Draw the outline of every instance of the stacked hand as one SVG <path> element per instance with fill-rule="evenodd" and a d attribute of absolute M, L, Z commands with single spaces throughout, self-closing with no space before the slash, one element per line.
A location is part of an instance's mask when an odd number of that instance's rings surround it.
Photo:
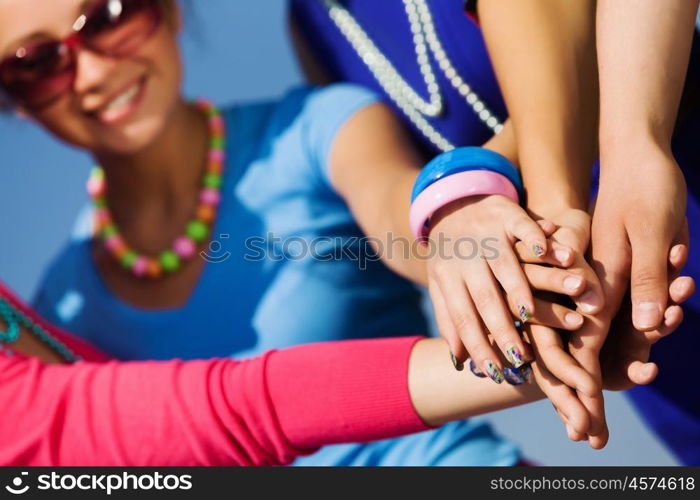
<path fill-rule="evenodd" d="M 491 339 L 515 368 L 530 360 L 535 379 L 562 419 L 572 440 L 587 439 L 593 448 L 602 448 L 608 440 L 602 389 L 622 390 L 637 384 L 650 383 L 659 369 L 647 360 L 652 343 L 675 330 L 683 319 L 681 305 L 695 290 L 692 278 L 678 277 L 688 255 L 684 183 L 679 171 L 664 167 L 650 173 L 649 183 L 637 182 L 633 188 L 608 191 L 602 188 L 593 221 L 592 265 L 585 258 L 590 245 L 591 219 L 586 212 L 569 208 L 550 215 L 548 220 L 536 222 L 516 204 L 500 196 L 472 198 L 448 205 L 431 220 L 431 240 L 441 233 L 453 241 L 468 237 L 471 242 L 489 241 L 492 254 L 466 260 L 439 252 L 429 261 L 429 283 L 439 329 L 450 345 L 456 369 L 471 355 L 478 369 L 500 383 L 505 362 L 492 346 Z M 528 321 L 524 339 L 513 325 L 515 318 Z M 603 178 L 602 185 L 626 185 L 619 180 Z M 632 276 L 631 302 L 622 302 Z M 523 317 L 523 305 L 529 314 Z M 520 355 L 513 357 L 514 347 Z"/>

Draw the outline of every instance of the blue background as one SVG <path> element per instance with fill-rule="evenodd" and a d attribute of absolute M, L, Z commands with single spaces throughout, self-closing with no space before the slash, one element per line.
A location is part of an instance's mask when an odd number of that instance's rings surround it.
<path fill-rule="evenodd" d="M 0 225 L 3 229 L 0 239 L 0 278 L 26 298 L 31 297 L 43 269 L 66 240 L 77 212 L 87 200 L 84 185 L 91 162 L 87 155 L 59 143 L 30 122 L 9 115 L 0 117 Z M 186 71 L 184 89 L 188 96 L 203 96 L 221 102 L 275 97 L 302 79 L 288 43 L 283 0 L 248 2 L 225 0 L 200 0 L 186 7 L 186 28 L 182 40 Z M 547 401 L 499 412 L 488 417 L 501 432 L 521 445 L 527 457 L 544 465 L 673 465 L 675 461 L 645 428 L 639 418 L 621 394 L 611 393 L 605 398 L 612 438 L 606 450 L 595 452 L 582 443 L 572 443 L 566 438 L 565 429 Z"/>

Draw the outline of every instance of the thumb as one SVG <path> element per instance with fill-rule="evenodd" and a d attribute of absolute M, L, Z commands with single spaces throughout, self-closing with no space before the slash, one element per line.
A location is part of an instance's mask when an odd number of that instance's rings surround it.
<path fill-rule="evenodd" d="M 656 328 L 661 324 L 668 299 L 667 266 L 669 246 L 662 237 L 658 240 L 646 239 L 642 241 L 631 241 L 632 249 L 631 291 L 633 325 L 639 330 L 644 331 Z"/>

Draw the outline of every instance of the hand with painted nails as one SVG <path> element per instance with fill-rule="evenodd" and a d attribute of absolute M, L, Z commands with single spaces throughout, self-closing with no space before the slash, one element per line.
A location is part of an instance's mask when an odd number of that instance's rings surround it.
<path fill-rule="evenodd" d="M 571 309 L 534 297 L 532 289 L 548 290 L 572 296 L 579 296 L 588 287 L 581 273 L 569 273 L 562 269 L 549 267 L 553 264 L 562 268 L 573 263 L 574 251 L 562 244 L 548 241 L 548 237 L 558 228 L 546 221 L 535 222 L 521 206 L 502 196 L 494 195 L 468 198 L 451 203 L 436 213 L 431 220 L 428 284 L 438 327 L 450 346 L 453 364 L 457 370 L 463 369 L 466 359 L 471 357 L 479 370 L 497 383 L 504 381 L 503 363 L 497 349 L 513 368 L 518 368 L 533 359 L 531 352 L 514 325 L 514 319 L 543 324 L 572 331 L 582 325 L 583 317 Z M 495 348 L 488 341 L 488 334 L 494 336 Z"/>

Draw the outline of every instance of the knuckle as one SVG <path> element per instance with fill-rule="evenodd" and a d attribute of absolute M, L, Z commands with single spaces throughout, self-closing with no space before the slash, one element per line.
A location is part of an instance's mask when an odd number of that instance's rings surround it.
<path fill-rule="evenodd" d="M 654 288 L 658 286 L 660 281 L 660 277 L 654 272 L 650 269 L 641 269 L 634 273 L 632 280 L 632 286 L 637 289 L 650 289 Z"/>
<path fill-rule="evenodd" d="M 460 310 L 454 313 L 452 320 L 453 324 L 457 331 L 464 335 L 465 335 L 471 332 L 471 327 L 473 323 L 471 316 L 465 311 Z"/>

